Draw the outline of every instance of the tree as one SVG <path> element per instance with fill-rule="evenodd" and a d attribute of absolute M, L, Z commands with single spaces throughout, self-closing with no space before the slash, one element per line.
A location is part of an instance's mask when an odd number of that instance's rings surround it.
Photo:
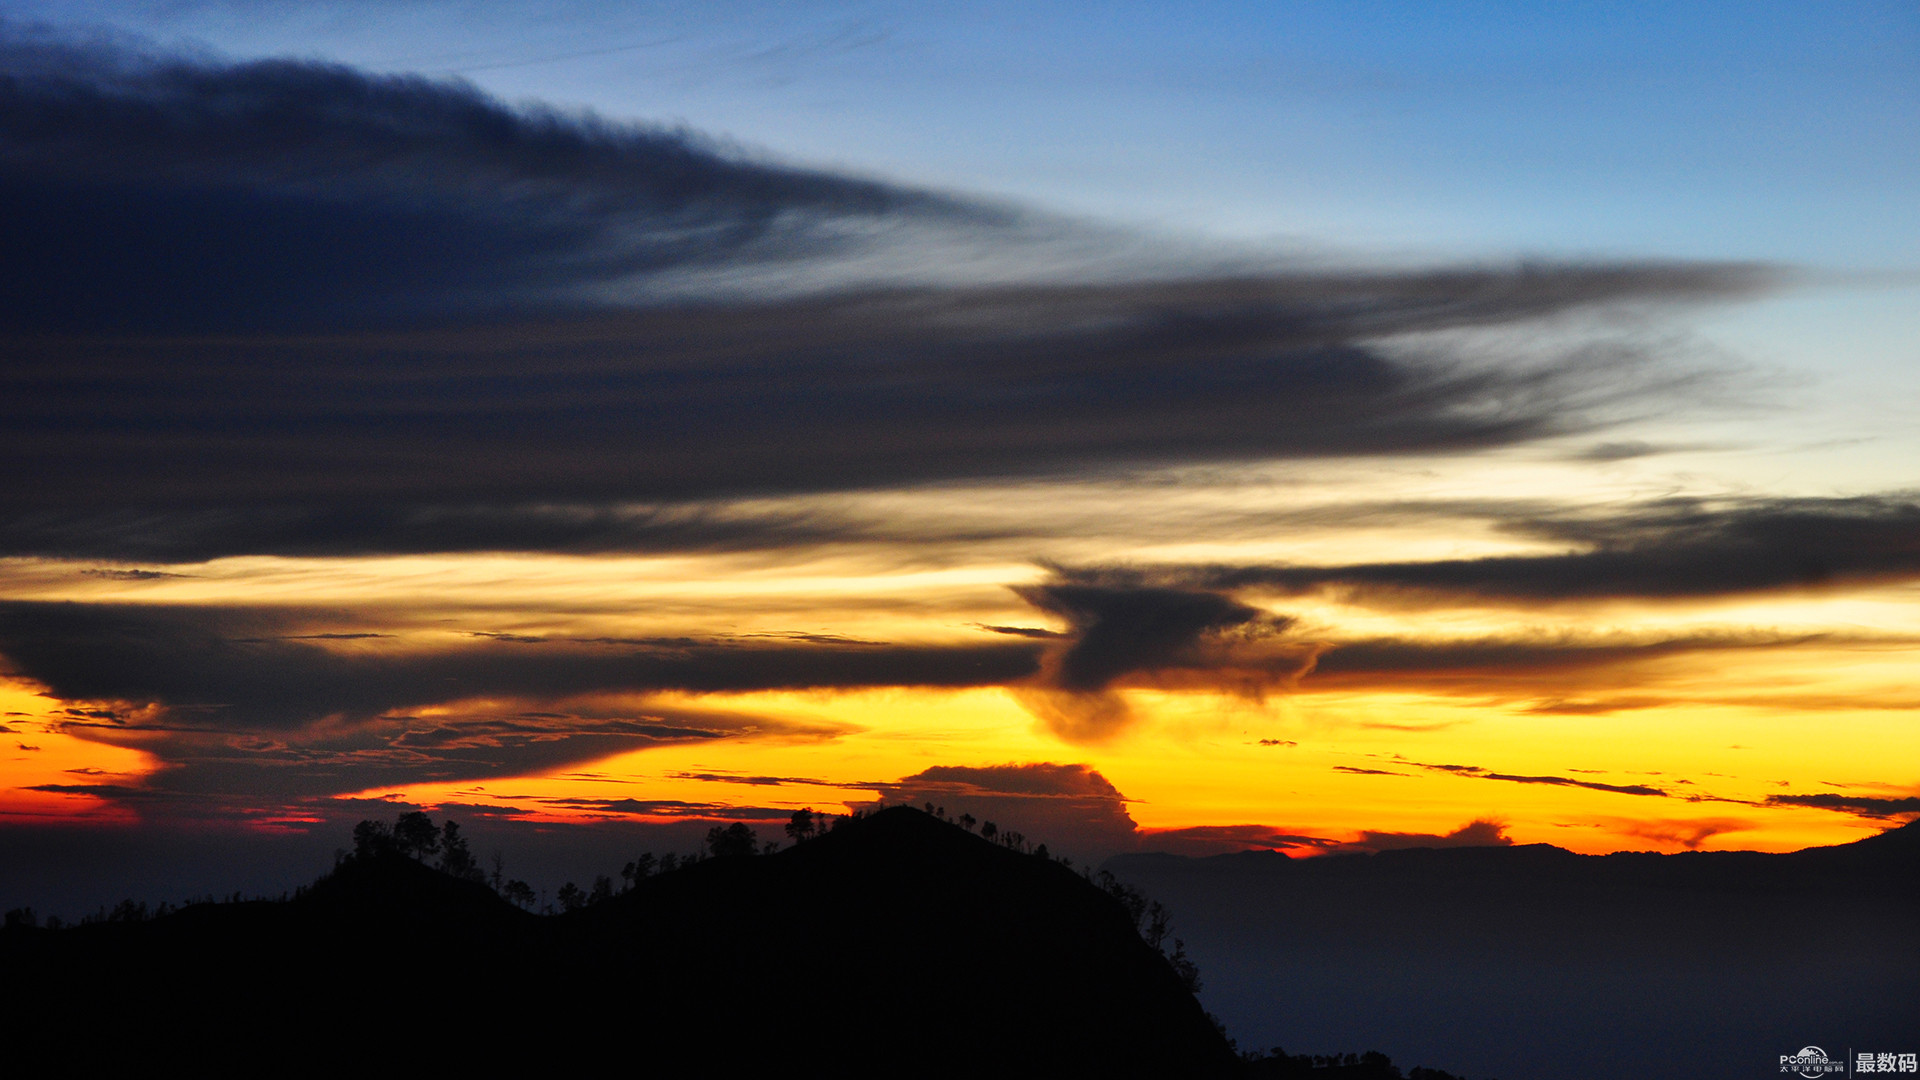
<path fill-rule="evenodd" d="M 706 840 L 709 852 L 716 857 L 752 856 L 759 850 L 757 837 L 753 830 L 743 823 L 736 822 L 726 827 L 715 826 L 709 830 Z"/>
<path fill-rule="evenodd" d="M 364 819 L 353 828 L 353 837 L 355 846 L 354 855 L 358 858 L 370 858 L 380 853 L 393 850 L 394 842 L 390 828 L 383 822 Z"/>
<path fill-rule="evenodd" d="M 1156 949 L 1160 949 L 1170 930 L 1171 913 L 1159 901 L 1152 901 L 1147 908 L 1147 923 L 1141 934 L 1148 944 Z"/>
<path fill-rule="evenodd" d="M 656 863 L 656 857 L 648 851 L 623 867 L 622 876 L 630 890 L 653 873 Z"/>
<path fill-rule="evenodd" d="M 444 872 L 461 879 L 478 881 L 483 879 L 483 875 L 456 822 L 447 819 L 441 831 L 441 856 L 439 866 Z"/>
<path fill-rule="evenodd" d="M 983 821 L 980 826 L 980 835 L 984 838 L 990 840 L 994 839 L 998 831 L 996 824 L 991 821 Z"/>
<path fill-rule="evenodd" d="M 786 834 L 796 845 L 812 837 L 816 830 L 813 812 L 809 807 L 794 812 L 785 828 Z"/>
<path fill-rule="evenodd" d="M 392 835 L 395 847 L 402 853 L 420 859 L 435 854 L 440 848 L 441 831 L 423 811 L 414 811 L 401 814 L 394 824 Z"/>
<path fill-rule="evenodd" d="M 575 882 L 567 881 L 559 890 L 557 898 L 563 910 L 569 912 L 575 911 L 585 906 L 588 901 L 587 895 Z"/>
<path fill-rule="evenodd" d="M 536 901 L 536 895 L 530 884 L 516 879 L 506 882 L 500 891 L 502 896 L 505 900 L 525 909 L 531 909 Z"/>
<path fill-rule="evenodd" d="M 1191 994 L 1198 995 L 1202 988 L 1197 966 L 1185 953 L 1183 940 L 1175 938 L 1173 951 L 1167 955 L 1168 961 L 1177 975 Z"/>
<path fill-rule="evenodd" d="M 962 813 L 958 819 L 963 828 L 972 833 L 977 820 L 970 813 Z"/>

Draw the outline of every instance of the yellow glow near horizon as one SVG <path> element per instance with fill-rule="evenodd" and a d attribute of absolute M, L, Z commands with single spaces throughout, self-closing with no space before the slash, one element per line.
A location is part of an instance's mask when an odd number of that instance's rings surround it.
<path fill-rule="evenodd" d="M 131 812 L 97 795 L 79 791 L 43 790 L 52 787 L 79 788 L 98 785 L 135 786 L 155 768 L 149 754 L 78 738 L 58 730 L 60 702 L 25 684 L 0 679 L 0 822 L 43 820 L 80 820 L 117 823 L 133 819 Z"/>
<path fill-rule="evenodd" d="M 721 722 L 716 738 L 663 745 L 515 777 L 373 787 L 351 797 L 398 795 L 423 804 L 486 803 L 568 821 L 604 817 L 607 797 L 727 808 L 857 805 L 881 786 L 941 764 L 1084 763 L 1116 784 L 1143 830 L 1251 825 L 1342 840 L 1369 830 L 1443 835 L 1474 819 L 1498 819 L 1517 842 L 1550 842 L 1582 851 L 1738 847 L 1780 850 L 1856 838 L 1876 823 L 1838 811 L 1767 802 L 1768 795 L 1837 792 L 1902 797 L 1920 789 L 1920 734 L 1911 682 L 1914 641 L 1920 641 L 1920 587 L 1848 584 L 1709 599 L 1574 601 L 1242 591 L 1238 598 L 1294 620 L 1286 634 L 1297 642 L 1538 648 L 1537 664 L 1316 670 L 1293 685 L 1277 679 L 1258 697 L 1221 692 L 1205 679 L 1137 677 L 1119 688 L 1136 722 L 1105 743 L 1063 742 L 1003 688 L 627 694 L 619 709 L 773 719 L 780 735 Z M 1092 565 L 1223 560 L 1327 565 L 1567 552 L 1443 503 L 1478 499 L 1597 512 L 1673 489 L 1652 464 L 1617 463 L 1572 474 L 1566 460 L 1535 451 L 1409 465 L 1383 462 L 1170 470 L 1101 482 L 935 485 L 919 491 L 726 503 L 711 514 L 813 522 L 835 539 L 764 550 L 662 555 L 459 555 L 225 558 L 151 573 L 46 559 L 0 559 L 0 592 L 13 600 L 220 609 L 323 654 L 375 663 L 512 645 L 486 639 L 500 633 L 610 650 L 621 640 L 696 640 L 730 647 L 1017 644 L 990 627 L 1066 628 L 1010 588 L 1049 580 L 1045 560 Z M 50 729 L 61 703 L 22 688 L 7 691 L 29 745 L 0 764 L 0 793 L 10 814 L 120 814 L 92 796 L 41 790 L 80 778 L 137 785 L 158 766 L 131 735 Z M 568 703 L 506 694 L 403 709 L 418 724 L 550 710 Z M 293 746 L 360 720 L 276 733 Z M 692 777 L 790 777 L 785 785 Z M 1582 477 L 1579 500 L 1565 499 L 1571 475 Z"/>

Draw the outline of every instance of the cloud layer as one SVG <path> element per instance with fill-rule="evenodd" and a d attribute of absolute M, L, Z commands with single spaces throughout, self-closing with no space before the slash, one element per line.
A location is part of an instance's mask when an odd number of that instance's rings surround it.
<path fill-rule="evenodd" d="M 1674 381 L 1624 348 L 1569 348 L 1507 367 L 1382 342 L 1433 331 L 1501 327 L 1601 306 L 1707 300 L 1748 294 L 1771 280 L 1761 267 L 1708 264 L 1552 264 L 1384 272 L 1287 270 L 1196 255 L 1014 208 L 763 160 L 693 133 L 497 102 L 467 86 L 288 60 L 234 65 L 60 41 L 0 26 L 0 226 L 10 238 L 0 295 L 0 422 L 11 467 L 0 480 L 0 554 L 190 561 L 221 555 L 496 550 L 646 550 L 713 541 L 685 512 L 636 509 L 757 493 L 839 491 L 962 479 L 1094 473 L 1139 465 L 1342 455 L 1459 453 L 1592 428 L 1614 407 Z M 1049 254 L 1065 244 L 1081 254 L 1071 275 Z"/>
<path fill-rule="evenodd" d="M 1329 591 L 1359 602 L 1430 604 L 1484 603 L 1529 605 L 1544 602 L 1620 599 L 1692 599 L 1770 591 L 1865 585 L 1920 578 L 1920 504 L 1907 494 L 1834 498 L 1674 499 L 1614 509 L 1605 514 L 1523 515 L 1496 520 L 1507 532 L 1574 548 L 1566 553 L 1336 566 L 1216 566 L 1116 572 L 1127 580 L 1227 589 L 1255 589 L 1290 594 Z"/>

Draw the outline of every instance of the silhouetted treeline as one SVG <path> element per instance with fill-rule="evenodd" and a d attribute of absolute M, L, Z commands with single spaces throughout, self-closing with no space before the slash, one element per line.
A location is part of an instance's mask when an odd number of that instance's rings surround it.
<path fill-rule="evenodd" d="M 823 832 L 795 822 L 795 843 L 772 853 L 748 827 L 723 826 L 702 853 L 687 859 L 635 858 L 630 873 L 597 879 L 575 910 L 543 919 L 504 898 L 513 885 L 462 863 L 460 833 L 423 816 L 366 825 L 330 874 L 285 900 L 195 905 L 140 921 L 98 922 L 52 934 L 19 920 L 0 937 L 0 967 L 23 993 L 9 1012 L 9 1054 L 26 1061 L 86 1048 L 89 1070 L 190 1065 L 198 1071 L 563 1071 L 605 1068 L 607 1056 L 640 1053 L 691 1072 L 742 1075 L 913 1073 L 922 1076 L 981 1076 L 1007 1070 L 1046 1076 L 1232 1076 L 1243 1066 L 1164 956 L 1141 939 L 1137 913 L 1083 874 L 900 807 L 842 819 Z"/>

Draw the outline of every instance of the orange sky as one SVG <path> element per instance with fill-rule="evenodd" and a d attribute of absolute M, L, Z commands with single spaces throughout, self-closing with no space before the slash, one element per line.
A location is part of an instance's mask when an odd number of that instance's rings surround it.
<path fill-rule="evenodd" d="M 1081 764 L 1107 778 L 1149 847 L 1162 832 L 1231 825 L 1349 844 L 1366 832 L 1444 835 L 1475 819 L 1501 822 L 1509 839 L 1583 850 L 1785 849 L 1851 840 L 1899 818 L 1866 816 L 1919 790 L 1920 732 L 1911 723 L 1912 585 L 1875 581 L 1696 598 L 1503 600 L 1469 596 L 1236 593 L 1252 610 L 1291 621 L 1242 639 L 1166 645 L 1176 656 L 1126 671 L 1096 693 L 1047 690 L 1045 673 L 968 688 L 870 684 L 785 689 L 526 691 L 447 697 L 358 716 L 317 714 L 284 731 L 215 736 L 142 729 L 140 718 L 191 717 L 193 708 L 132 700 L 60 700 L 16 679 L 4 710 L 17 751 L 0 760 L 8 815 L 82 815 L 109 820 L 140 812 L 109 789 L 171 784 L 168 769 L 271 752 L 263 777 L 299 751 L 327 758 L 338 777 L 254 815 L 277 820 L 337 796 L 518 809 L 531 819 L 676 818 L 856 806 L 930 767 Z M 100 572 L 98 564 L 16 558 L 0 568 L 9 597 L 260 619 L 284 645 L 370 663 L 491 648 L 503 656 L 557 648 L 673 651 L 676 641 L 724 639 L 741 656 L 765 647 L 965 649 L 1031 643 L 1046 665 L 1091 632 L 1013 592 L 1057 580 L 1060 566 L 1273 563 L 1294 566 L 1555 553 L 1554 547 L 1491 531 L 1474 519 L 1397 521 L 1391 512 L 1274 530 L 1271 517 L 1310 499 L 1393 506 L 1423 488 L 1405 476 L 1370 482 L 1337 477 L 1303 485 L 1261 472 L 1176 485 L 1162 514 L 1130 541 L 1127 523 L 1162 490 L 1155 476 L 1100 487 L 1028 485 L 837 498 L 804 509 L 913 527 L 1022 514 L 1029 559 L 1004 559 L 1005 542 L 917 544 L 893 537 L 775 552 L 665 556 L 464 555 L 348 558 L 239 557 L 165 569 L 163 577 Z M 556 742 L 575 732 L 563 717 L 624 718 L 694 731 L 607 751 L 570 751 L 552 765 L 515 768 L 511 754 L 450 779 L 357 783 L 342 730 L 425 731 L 520 714 L 544 716 L 524 738 Z M 1421 658 L 1342 671 L 1332 658 L 1390 640 L 1399 648 L 1505 648 L 1467 662 Z M 1426 489 L 1446 489 L 1473 471 L 1572 482 L 1591 466 L 1459 461 Z M 1120 709 L 1125 718 L 1094 732 L 1063 725 L 1047 703 L 1057 696 L 1070 708 Z M 1209 543 L 1176 545 L 1182 514 L 1205 514 Z M 1867 800 L 1825 807 L 1776 801 L 1813 794 Z M 244 803 L 251 774 L 242 767 L 224 775 Z M 86 709 L 114 711 L 132 723 L 86 722 Z M 1063 636 L 1019 638 L 992 627 L 1045 631 Z"/>
<path fill-rule="evenodd" d="M 1911 123 L 1902 65 L 1738 63 L 1759 103 L 1730 136 L 1718 67 L 1671 64 L 1690 97 L 1610 79 L 1621 96 L 1481 94 L 1531 106 L 1470 121 L 1431 113 L 1440 81 L 1358 78 L 1326 93 L 1390 95 L 1338 120 L 1314 89 L 1267 119 L 1349 137 L 1365 176 L 1438 177 L 1433 136 L 1453 132 L 1451 195 L 1330 180 L 1286 138 L 1247 158 L 1246 92 L 1185 99 L 1220 74 L 1201 48 L 1147 110 L 1062 74 L 1055 90 L 1101 132 L 1163 122 L 1179 139 L 1076 142 L 1128 199 L 1086 185 L 1056 136 L 1015 138 L 969 86 L 815 95 L 905 110 L 913 124 L 837 142 L 809 123 L 765 151 L 686 121 L 637 116 L 621 85 L 504 63 L 505 82 L 394 76 L 383 15 L 341 17 L 332 43 L 364 66 L 308 60 L 320 39 L 250 15 L 232 58 L 107 6 L 158 36 L 0 25 L 0 185 L 9 287 L 0 296 L 0 854 L 59 835 L 269 835 L 323 849 L 357 816 L 417 804 L 519 836 L 696 836 L 717 820 L 777 831 L 787 814 L 907 800 L 995 818 L 1063 851 L 1369 850 L 1414 843 L 1547 842 L 1580 851 L 1791 848 L 1848 841 L 1920 815 L 1920 478 L 1919 309 L 1905 241 L 1913 140 L 1844 124 L 1775 74 L 1869 71 L 1848 98 L 1875 125 Z M 1730 160 L 1777 152 L 1774 203 L 1744 203 L 1756 176 L 1708 171 L 1688 190 L 1596 178 L 1601 135 L 1627 160 L 1693 168 L 1674 148 L 1725 138 Z M 1584 31 L 1513 86 L 1540 91 L 1598 39 Z M 793 115 L 772 81 L 713 118 Z M 1369 150 L 1367 132 L 1401 110 L 1425 120 Z M 1606 46 L 1638 74 L 1650 43 L 1630 34 Z M 1548 176 L 1516 165 L 1549 144 L 1570 155 Z M 1265 189 L 1281 159 L 1316 176 Z M 1108 47 L 1068 34 L 1038 57 Z M 1150 75 L 1117 52 L 1114 86 Z M 1679 112 L 1708 122 L 1643 140 Z M 973 191 L 983 169 L 1027 184 Z M 1743 48 L 1715 27 L 1698 48 Z M 741 55 L 820 59 L 779 45 Z M 1249 188 L 1223 203 L 1225 166 Z"/>

